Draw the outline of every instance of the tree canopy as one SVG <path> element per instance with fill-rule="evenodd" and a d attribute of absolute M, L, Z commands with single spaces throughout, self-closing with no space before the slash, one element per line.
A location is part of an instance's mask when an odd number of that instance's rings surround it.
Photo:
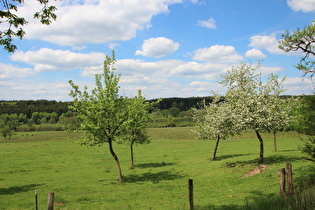
<path fill-rule="evenodd" d="M 259 162 L 263 164 L 264 158 L 264 143 L 261 134 L 263 132 L 269 132 L 275 129 L 277 129 L 276 124 L 281 123 L 285 120 L 289 120 L 288 115 L 289 113 L 285 112 L 277 117 L 275 117 L 275 113 L 282 103 L 279 99 L 280 94 L 284 92 L 282 84 L 285 78 L 279 79 L 277 75 L 271 74 L 266 82 L 264 83 L 261 76 L 261 74 L 256 71 L 262 66 L 259 64 L 255 65 L 243 63 L 236 67 L 232 67 L 223 77 L 224 78 L 220 83 L 227 87 L 228 89 L 225 96 L 225 103 L 229 103 L 229 106 L 238 116 L 239 123 L 243 124 L 245 129 L 253 129 L 255 132 L 260 144 L 260 151 Z"/>
<path fill-rule="evenodd" d="M 229 107 L 230 103 L 225 103 L 222 99 L 222 97 L 215 93 L 215 95 L 212 103 L 206 104 L 205 102 L 202 104 L 200 109 L 193 109 L 193 118 L 196 124 L 196 129 L 192 131 L 196 132 L 197 138 L 204 139 L 215 140 L 216 142 L 212 160 L 216 160 L 216 155 L 219 143 L 221 139 L 225 139 L 240 132 L 242 130 L 242 126 L 241 122 L 238 122 L 239 120 L 238 116 L 231 107 Z"/>
<path fill-rule="evenodd" d="M 28 22 L 24 17 L 21 17 L 16 14 L 18 10 L 18 5 L 24 4 L 24 0 L 2 0 L 0 3 L 0 24 L 4 24 L 6 29 L 1 31 L 0 32 L 0 45 L 2 45 L 7 52 L 13 52 L 18 48 L 13 42 L 15 38 L 23 39 L 26 32 L 23 28 Z M 33 18 L 35 19 L 39 19 L 42 24 L 48 25 L 53 21 L 51 20 L 56 20 L 57 16 L 54 12 L 58 9 L 56 7 L 49 4 L 49 0 L 37 0 L 42 6 L 41 11 L 34 11 Z"/>
<path fill-rule="evenodd" d="M 315 55 L 315 21 L 313 21 L 309 26 L 305 26 L 303 29 L 297 28 L 296 30 L 291 33 L 287 30 L 283 35 L 282 33 L 282 38 L 279 42 L 279 48 L 285 51 L 285 52 L 296 51 L 301 51 L 303 52 L 303 56 L 300 61 L 295 67 L 303 72 L 304 76 L 308 74 L 312 77 L 314 76 L 315 72 L 315 63 L 314 59 Z"/>
<path fill-rule="evenodd" d="M 118 143 L 120 143 L 130 145 L 131 163 L 131 164 L 130 168 L 134 168 L 134 157 L 133 146 L 136 144 L 146 144 L 150 143 L 149 137 L 148 137 L 146 129 L 147 127 L 147 123 L 149 119 L 149 115 L 148 111 L 151 107 L 151 103 L 145 101 L 145 98 L 141 95 L 141 91 L 139 89 L 138 94 L 136 97 L 130 99 L 131 104 L 130 109 L 130 113 L 129 111 L 130 116 L 126 124 L 124 133 L 119 137 L 119 139 Z"/>
<path fill-rule="evenodd" d="M 137 97 L 133 98 L 124 97 L 119 95 L 120 86 L 118 86 L 120 75 L 114 75 L 115 69 L 114 65 L 116 61 L 114 52 L 113 50 L 112 57 L 106 55 L 106 59 L 104 62 L 104 70 L 102 74 L 95 74 L 95 81 L 96 87 L 89 93 L 86 86 L 82 92 L 78 86 L 73 83 L 73 81 L 69 81 L 72 88 L 70 95 L 74 98 L 73 105 L 69 108 L 75 112 L 80 123 L 80 129 L 86 134 L 80 143 L 90 146 L 101 145 L 104 143 L 108 143 L 110 152 L 116 163 L 119 181 L 123 183 L 121 169 L 119 160 L 113 148 L 113 142 L 120 140 L 127 141 L 133 144 L 136 143 L 143 143 L 147 141 L 147 136 L 145 130 L 145 124 L 147 120 L 146 109 L 146 105 L 140 91 Z"/>

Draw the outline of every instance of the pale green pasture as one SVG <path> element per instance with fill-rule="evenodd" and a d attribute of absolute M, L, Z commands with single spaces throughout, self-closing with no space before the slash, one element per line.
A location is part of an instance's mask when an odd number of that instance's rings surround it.
<path fill-rule="evenodd" d="M 215 206 L 225 208 L 240 208 L 245 204 L 251 205 L 258 200 L 267 200 L 271 197 L 277 196 L 279 192 L 279 169 L 289 162 L 293 164 L 294 177 L 297 183 L 306 178 L 314 171 L 314 164 L 303 160 L 304 155 L 296 148 L 301 144 L 300 135 L 294 132 L 278 134 L 278 152 L 273 151 L 272 135 L 264 135 L 265 141 L 265 163 L 267 167 L 262 173 L 244 179 L 243 175 L 257 167 L 257 162 L 259 154 L 258 141 L 252 132 L 221 142 L 217 155 L 218 161 L 211 161 L 214 141 L 195 140 L 190 128 L 155 128 L 147 130 L 153 142 L 147 145 L 135 145 L 135 169 L 129 169 L 129 147 L 125 145 L 113 145 L 122 165 L 124 184 L 118 184 L 114 160 L 109 153 L 107 143 L 100 147 L 89 147 L 81 146 L 74 141 L 79 135 L 57 132 L 19 133 L 10 141 L 0 141 L 0 209 L 35 209 L 35 201 L 34 190 L 38 191 L 40 209 L 46 208 L 48 192 L 55 192 L 55 209 L 189 209 L 187 183 L 189 178 L 194 180 L 194 196 L 196 209 L 207 209 Z"/>

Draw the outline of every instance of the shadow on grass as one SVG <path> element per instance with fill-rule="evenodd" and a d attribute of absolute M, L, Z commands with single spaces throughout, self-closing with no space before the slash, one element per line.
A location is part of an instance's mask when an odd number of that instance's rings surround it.
<path fill-rule="evenodd" d="M 136 167 L 141 168 L 152 168 L 161 167 L 175 165 L 175 163 L 168 163 L 163 162 L 159 163 L 151 163 L 137 164 Z"/>
<path fill-rule="evenodd" d="M 184 177 L 184 176 L 174 172 L 168 171 L 161 171 L 163 172 L 152 173 L 150 172 L 144 173 L 140 175 L 132 175 L 124 176 L 123 179 L 125 183 L 130 183 L 143 182 L 150 181 L 155 184 L 159 183 L 160 181 L 167 180 L 173 180 L 178 179 Z"/>
<path fill-rule="evenodd" d="M 252 195 L 246 198 L 245 197 L 244 204 L 242 205 L 234 205 L 236 204 L 217 206 L 209 204 L 205 206 L 196 206 L 195 210 L 262 210 L 269 209 L 273 210 L 294 209 L 313 210 L 313 208 L 312 207 L 300 208 L 296 205 L 293 204 L 289 201 L 287 200 L 291 198 L 288 196 L 280 197 L 279 195 L 269 194 L 264 194 L 260 191 L 251 191 Z"/>
<path fill-rule="evenodd" d="M 217 206 L 210 204 L 203 206 L 196 206 L 195 209 L 200 210 L 251 210 L 270 209 L 275 210 L 292 209 L 296 209 L 311 210 L 315 209 L 315 202 L 314 198 L 315 194 L 315 164 L 302 169 L 298 169 L 303 171 L 303 176 L 295 179 L 293 175 L 294 195 L 292 196 L 287 196 L 289 195 L 281 196 L 278 194 L 265 194 L 261 191 L 251 191 L 249 196 L 244 199 L 244 205 L 234 205 L 236 204 Z M 210 203 L 212 201 L 209 199 Z"/>
<path fill-rule="evenodd" d="M 44 184 L 31 184 L 29 185 L 15 186 L 7 188 L 0 188 L 0 195 L 12 195 L 18 193 L 26 192 L 32 190 L 33 190 L 37 187 L 42 185 Z"/>
<path fill-rule="evenodd" d="M 300 177 L 296 177 L 295 178 L 294 173 L 296 166 L 294 165 L 292 166 L 293 174 L 293 178 L 296 185 L 298 185 L 302 186 L 308 184 L 315 186 L 315 164 L 312 164 L 307 167 L 299 168 L 298 169 L 301 175 Z"/>
<path fill-rule="evenodd" d="M 209 158 L 208 160 L 213 161 L 218 161 L 230 158 L 232 158 L 240 156 L 245 156 L 249 154 L 234 154 L 232 155 L 224 155 L 220 156 L 220 155 L 215 158 L 217 159 L 213 160 L 211 159 L 213 158 Z"/>
<path fill-rule="evenodd" d="M 300 157 L 293 157 L 278 155 L 273 155 L 271 156 L 265 157 L 264 160 L 263 164 L 269 164 L 282 163 L 291 162 L 299 160 L 300 160 L 304 159 Z M 258 158 L 256 159 L 243 161 L 229 162 L 226 163 L 226 167 L 227 167 L 231 168 L 236 166 L 237 165 L 243 166 L 246 165 L 253 165 L 258 164 L 259 160 Z"/>

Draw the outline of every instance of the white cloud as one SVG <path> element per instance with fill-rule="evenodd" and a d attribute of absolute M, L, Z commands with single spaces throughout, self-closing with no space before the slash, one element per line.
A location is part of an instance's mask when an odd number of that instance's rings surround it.
<path fill-rule="evenodd" d="M 204 48 L 194 51 L 194 54 L 193 59 L 199 61 L 211 62 L 218 63 L 232 63 L 241 61 L 243 58 L 241 55 L 237 54 L 234 47 L 232 46 L 215 45 L 208 48 Z"/>
<path fill-rule="evenodd" d="M 259 50 L 255 49 L 250 49 L 252 50 L 248 50 L 245 54 L 246 57 L 261 59 L 262 58 L 266 58 L 266 55 Z"/>
<path fill-rule="evenodd" d="M 112 42 L 108 44 L 108 47 L 113 50 L 114 49 L 118 46 L 120 46 L 120 44 Z"/>
<path fill-rule="evenodd" d="M 26 52 L 18 51 L 11 56 L 11 60 L 22 62 L 29 64 L 34 65 L 34 70 L 38 72 L 49 71 L 58 71 L 69 70 L 88 67 L 97 65 L 101 65 L 105 57 L 104 53 L 97 53 L 93 52 L 88 54 L 75 53 L 68 50 L 54 50 L 46 48 L 43 48 L 37 51 L 30 51 Z"/>
<path fill-rule="evenodd" d="M 274 74 L 276 74 L 280 72 L 285 71 L 285 69 L 281 67 L 271 67 L 261 66 L 261 68 L 257 71 L 262 73 L 262 76 L 269 75 L 273 73 Z"/>
<path fill-rule="evenodd" d="M 35 79 L 31 80 L 17 79 L 19 80 L 5 81 L 0 81 L 0 87 L 9 91 L 1 91 L 1 98 L 4 100 L 32 100 L 43 99 L 52 100 L 67 101 L 71 100 L 68 94 L 70 91 L 70 85 L 66 82 L 58 82 L 40 81 Z"/>
<path fill-rule="evenodd" d="M 15 66 L 11 64 L 6 64 L 0 63 L 0 79 L 20 78 L 25 77 L 26 77 L 34 75 L 34 73 L 32 69 L 28 68 L 22 68 Z"/>
<path fill-rule="evenodd" d="M 152 98 L 165 97 L 173 97 L 171 96 L 181 97 L 201 95 L 209 95 L 211 89 L 217 89 L 216 81 L 220 79 L 220 74 L 224 72 L 230 65 L 222 64 L 199 63 L 195 62 L 187 62 L 180 60 L 166 60 L 155 62 L 147 62 L 140 60 L 126 59 L 117 60 L 116 66 L 118 74 L 121 74 L 120 85 L 122 89 L 122 93 L 127 96 L 136 94 L 138 89 L 142 89 L 144 94 Z M 196 81 L 200 80 L 213 81 L 212 86 L 204 87 L 198 87 L 190 85 L 191 80 Z M 82 76 L 92 76 L 96 73 L 100 73 L 102 70 L 101 65 L 97 68 L 84 69 Z M 201 92 L 197 92 L 198 88 Z"/>
<path fill-rule="evenodd" d="M 208 28 L 212 29 L 216 29 L 216 24 L 214 19 L 212 18 L 208 19 L 210 20 L 199 20 L 198 23 L 199 26 Z"/>
<path fill-rule="evenodd" d="M 264 35 L 266 36 L 256 35 L 251 37 L 249 46 L 259 50 L 261 49 L 265 49 L 271 53 L 276 54 L 285 54 L 285 52 L 279 49 L 278 46 L 278 41 L 276 38 L 276 34 L 273 34 L 269 35 Z"/>
<path fill-rule="evenodd" d="M 284 94 L 292 95 L 311 94 L 313 93 L 314 88 L 314 84 L 311 79 L 307 78 L 304 78 L 299 77 L 295 78 L 286 78 L 286 79 L 283 83 L 285 89 L 287 89 L 287 90 Z"/>
<path fill-rule="evenodd" d="M 301 55 L 304 53 L 301 51 L 296 51 L 286 52 L 278 48 L 279 42 L 279 40 L 277 40 L 276 35 L 274 32 L 273 34 L 269 35 L 256 35 L 251 37 L 250 39 L 250 43 L 248 46 L 252 47 L 256 50 L 266 49 L 269 53 L 280 55 Z"/>
<path fill-rule="evenodd" d="M 142 50 L 137 50 L 135 54 L 137 55 L 141 55 L 149 57 L 159 58 L 174 53 L 179 47 L 180 46 L 179 43 L 173 41 L 173 40 L 163 37 L 159 37 L 157 38 L 151 38 L 147 40 L 145 40 L 142 46 Z"/>
<path fill-rule="evenodd" d="M 304 12 L 311 12 L 315 11 L 315 1 L 313 0 L 287 0 L 287 4 L 291 7 L 290 8 L 296 11 L 298 11 L 300 10 Z"/>
<path fill-rule="evenodd" d="M 60 45 L 76 47 L 82 47 L 90 43 L 100 44 L 115 41 L 129 40 L 135 37 L 138 30 L 142 30 L 151 26 L 151 20 L 153 16 L 162 13 L 169 13 L 168 5 L 177 3 L 181 3 L 181 0 L 134 0 L 106 1 L 96 0 L 92 1 L 88 0 L 82 1 L 52 1 L 51 4 L 55 4 L 58 9 L 56 12 L 57 16 L 57 20 L 48 27 L 39 23 L 39 21 L 33 20 L 29 11 L 35 11 L 39 9 L 37 1 L 26 1 L 24 6 L 18 9 L 22 17 L 28 17 L 29 23 L 26 27 L 26 38 L 31 39 L 39 39 Z"/>

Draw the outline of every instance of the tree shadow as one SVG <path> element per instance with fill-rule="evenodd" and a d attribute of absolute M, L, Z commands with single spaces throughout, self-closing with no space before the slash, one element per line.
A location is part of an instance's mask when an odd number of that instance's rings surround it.
<path fill-rule="evenodd" d="M 310 185 L 315 186 L 315 164 L 314 164 L 307 167 L 301 167 L 297 169 L 294 168 L 296 168 L 294 164 L 292 167 L 293 173 L 293 179 L 294 183 L 292 183 L 303 187 L 305 185 Z M 294 175 L 294 171 L 298 169 L 301 175 L 300 177 L 295 177 Z"/>
<path fill-rule="evenodd" d="M 30 185 L 14 186 L 7 188 L 0 188 L 0 195 L 12 195 L 18 193 L 26 192 L 32 190 L 33 190 L 37 187 L 42 185 L 44 184 L 30 184 Z"/>
<path fill-rule="evenodd" d="M 304 158 L 298 157 L 291 157 L 279 155 L 273 155 L 264 158 L 264 162 L 261 164 L 270 164 L 283 163 L 297 161 L 297 160 L 301 160 Z M 231 168 L 236 166 L 237 165 L 243 166 L 248 165 L 258 165 L 259 163 L 259 158 L 257 158 L 255 159 L 243 161 L 229 162 L 226 163 L 226 167 Z"/>
<path fill-rule="evenodd" d="M 179 173 L 177 173 L 169 171 L 161 171 L 163 172 L 152 173 L 150 172 L 144 173 L 140 175 L 132 175 L 124 176 L 123 179 L 125 183 L 130 183 L 143 182 L 150 181 L 155 184 L 156 184 L 163 180 L 173 180 L 178 179 L 184 177 L 184 176 Z"/>
<path fill-rule="evenodd" d="M 220 161 L 225 159 L 232 158 L 240 156 L 245 156 L 250 154 L 234 154 L 232 155 L 227 155 L 217 156 L 215 160 L 212 160 L 212 158 L 210 158 L 207 160 L 214 161 Z"/>
<path fill-rule="evenodd" d="M 151 163 L 137 164 L 136 167 L 141 168 L 154 168 L 168 166 L 175 165 L 175 163 L 166 163 L 163 161 L 160 163 Z"/>
<path fill-rule="evenodd" d="M 195 210 L 252 210 L 265 209 L 280 210 L 287 209 L 286 207 L 285 200 L 279 196 L 272 194 L 264 194 L 260 191 L 250 191 L 251 195 L 245 198 L 244 200 L 244 204 L 242 205 L 238 205 L 234 204 L 228 205 L 214 206 L 216 205 L 209 204 L 205 206 L 196 206 Z"/>
<path fill-rule="evenodd" d="M 298 209 L 313 210 L 315 206 L 314 196 L 309 189 L 313 189 L 315 185 L 315 163 L 314 166 L 310 166 L 302 169 L 303 173 L 303 177 L 293 178 L 294 192 L 294 196 L 285 195 L 280 197 L 280 191 L 279 194 L 268 193 L 266 194 L 261 191 L 250 191 L 248 196 L 244 198 L 244 204 L 240 205 L 230 204 L 232 205 L 225 205 L 217 206 L 210 204 L 203 206 L 198 205 L 194 208 L 197 210 L 246 210 L 269 209 L 275 210 L 292 209 Z M 305 194 L 302 192 L 306 192 Z"/>

